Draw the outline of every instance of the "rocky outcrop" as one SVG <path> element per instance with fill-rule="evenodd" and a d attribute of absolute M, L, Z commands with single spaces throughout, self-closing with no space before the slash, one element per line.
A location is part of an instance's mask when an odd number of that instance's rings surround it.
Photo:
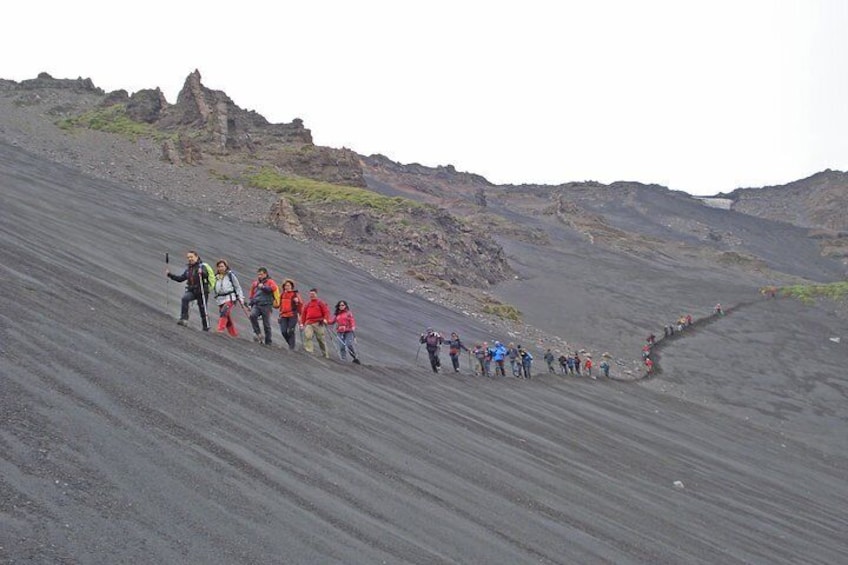
<path fill-rule="evenodd" d="M 257 144 L 261 144 L 265 135 L 272 139 L 289 143 L 312 144 L 311 131 L 303 127 L 302 120 L 296 120 L 289 124 L 271 124 L 257 112 L 240 109 L 224 92 L 208 89 L 202 84 L 200 72 L 196 70 L 187 77 L 175 105 L 163 109 L 156 125 L 165 129 L 185 127 L 206 133 L 205 141 L 209 144 L 208 150 L 221 154 L 242 149 L 253 152 Z"/>
<path fill-rule="evenodd" d="M 395 162 L 382 155 L 372 155 L 368 157 L 362 157 L 362 163 L 365 170 L 366 178 L 392 187 L 410 197 L 429 202 L 435 203 L 442 199 L 461 199 L 479 206 L 481 201 L 485 204 L 485 190 L 494 187 L 487 179 L 480 175 L 459 171 L 452 165 L 429 167 L 418 164 L 403 164 Z"/>
<path fill-rule="evenodd" d="M 484 232 L 465 223 L 445 210 L 429 206 L 415 205 L 390 211 L 380 211 L 369 207 L 337 202 L 317 204 L 297 201 L 284 195 L 273 208 L 269 217 L 271 224 L 284 233 L 297 237 L 303 237 L 327 242 L 383 259 L 389 263 L 403 266 L 422 280 L 439 280 L 467 286 L 486 287 L 511 277 L 514 273 L 508 264 L 503 248 Z"/>
<path fill-rule="evenodd" d="M 99 104 L 100 107 L 107 107 L 119 104 L 126 105 L 129 101 L 129 95 L 127 91 L 123 89 L 120 89 L 107 93 Z"/>
<path fill-rule="evenodd" d="M 64 79 L 56 79 L 47 73 L 42 71 L 35 79 L 22 80 L 18 85 L 17 89 L 26 90 L 59 89 L 67 89 L 76 92 L 87 92 L 99 94 L 104 94 L 103 90 L 95 86 L 93 82 L 90 78 Z"/>
<path fill-rule="evenodd" d="M 127 115 L 132 119 L 136 121 L 152 124 L 159 120 L 162 114 L 163 110 L 167 108 L 168 104 L 161 90 L 158 87 L 154 89 L 143 89 L 136 92 L 132 95 L 126 103 Z"/>
<path fill-rule="evenodd" d="M 732 210 L 759 217 L 786 222 L 806 228 L 817 228 L 840 231 L 848 231 L 848 215 L 844 212 L 848 207 L 848 173 L 829 169 L 806 178 L 785 185 L 738 189 L 727 195 L 719 195 L 733 200 Z"/>
<path fill-rule="evenodd" d="M 303 226 L 292 204 L 288 198 L 284 197 L 280 197 L 270 210 L 268 217 L 268 222 L 279 231 L 296 239 L 301 240 L 305 239 L 305 234 Z"/>
<path fill-rule="evenodd" d="M 347 149 L 336 149 L 311 145 L 303 145 L 292 147 L 284 147 L 273 154 L 273 163 L 279 169 L 296 175 L 341 185 L 360 187 L 366 186 L 360 161 L 359 155 Z"/>
<path fill-rule="evenodd" d="M 163 142 L 162 151 L 162 159 L 175 165 L 195 165 L 202 162 L 202 152 L 198 145 L 188 136 L 181 132 L 176 139 L 169 139 Z"/>

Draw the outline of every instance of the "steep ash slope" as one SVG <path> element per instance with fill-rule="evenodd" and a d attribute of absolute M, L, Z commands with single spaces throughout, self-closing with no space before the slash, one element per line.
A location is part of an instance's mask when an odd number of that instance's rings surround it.
<path fill-rule="evenodd" d="M 221 219 L 151 198 L 40 160 L 0 143 L 0 271 L 7 300 L 0 318 L 3 336 L 0 346 L 0 562 L 135 562 L 558 563 L 591 562 L 642 563 L 842 562 L 848 559 L 842 536 L 846 528 L 845 458 L 827 457 L 812 443 L 642 385 L 542 377 L 525 382 L 434 376 L 414 365 L 415 336 L 426 323 L 458 328 L 471 338 L 486 334 L 461 316 L 411 296 L 269 230 Z M 295 274 L 303 288 L 317 283 L 328 300 L 343 296 L 353 303 L 360 318 L 362 350 L 371 366 L 357 368 L 180 328 L 173 321 L 178 289 L 162 278 L 162 252 L 197 247 L 208 258 L 228 255 L 244 274 L 265 263 L 279 275 Z M 742 404 L 760 392 L 740 387 L 734 397 Z M 709 360 L 697 369 L 710 373 Z"/>

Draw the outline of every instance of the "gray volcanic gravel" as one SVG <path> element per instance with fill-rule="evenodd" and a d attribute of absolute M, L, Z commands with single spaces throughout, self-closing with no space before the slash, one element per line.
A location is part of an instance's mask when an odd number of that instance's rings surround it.
<path fill-rule="evenodd" d="M 529 381 L 430 373 L 416 356 L 418 334 L 426 324 L 459 331 L 469 340 L 488 338 L 491 330 L 458 313 L 409 294 L 327 254 L 250 223 L 220 217 L 95 178 L 0 141 L 0 275 L 7 299 L 0 313 L 0 563 L 848 563 L 847 528 L 845 321 L 825 309 L 783 301 L 759 301 L 662 348 L 662 373 L 651 380 L 632 383 L 541 375 Z M 252 344 L 242 316 L 239 340 L 199 332 L 196 312 L 188 329 L 173 323 L 181 287 L 162 277 L 164 251 L 176 262 L 187 248 L 197 248 L 207 260 L 226 256 L 245 279 L 262 263 L 278 278 L 294 275 L 301 289 L 318 286 L 326 300 L 349 299 L 358 318 L 363 367 Z M 646 317 L 639 304 L 614 297 L 616 311 Z"/>

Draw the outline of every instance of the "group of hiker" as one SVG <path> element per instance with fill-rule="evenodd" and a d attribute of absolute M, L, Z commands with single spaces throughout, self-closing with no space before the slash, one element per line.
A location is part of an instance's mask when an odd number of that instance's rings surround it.
<path fill-rule="evenodd" d="M 668 338 L 682 332 L 693 324 L 693 318 L 691 314 L 684 314 L 679 317 L 676 322 L 664 325 L 664 333 L 663 337 Z M 656 344 L 656 337 L 652 332 L 647 336 L 645 345 L 642 348 L 642 357 L 648 377 L 654 373 L 654 362 L 651 356 L 653 348 Z M 717 303 L 713 309 L 713 316 L 724 316 L 725 312 L 720 303 Z M 768 297 L 774 298 L 776 291 L 776 287 L 770 287 L 765 292 L 761 290 L 764 295 Z"/>
<path fill-rule="evenodd" d="M 234 337 L 240 335 L 232 318 L 237 310 L 243 310 L 250 322 L 255 342 L 265 345 L 273 345 L 272 321 L 275 317 L 282 336 L 291 351 L 295 349 L 297 332 L 301 333 L 304 351 L 312 355 L 316 341 L 324 358 L 330 357 L 326 334 L 335 340 L 340 359 L 346 360 L 349 355 L 354 363 L 360 363 L 356 348 L 356 321 L 347 301 L 339 299 L 332 313 L 326 302 L 319 298 L 317 288 L 310 288 L 306 301 L 301 297 L 293 279 L 287 278 L 277 285 L 266 267 L 260 266 L 246 291 L 225 259 L 216 260 L 214 268 L 202 260 L 196 250 L 186 252 L 187 265 L 182 273 L 174 274 L 166 267 L 165 274 L 168 279 L 187 284 L 181 299 L 179 325 L 188 326 L 190 305 L 196 303 L 204 331 L 210 331 L 212 326 L 208 309 L 209 299 L 213 297 L 218 309 L 217 333 Z M 419 337 L 420 346 L 425 346 L 433 372 L 438 373 L 441 367 L 440 352 L 442 346 L 447 345 L 454 373 L 459 372 L 462 352 L 466 352 L 475 374 L 490 377 L 506 377 L 508 361 L 511 374 L 516 378 L 531 379 L 533 355 L 521 345 L 497 341 L 476 343 L 472 348 L 467 347 L 455 331 L 446 339 L 431 327 Z M 543 357 L 549 373 L 557 374 L 557 365 L 563 375 L 587 376 L 594 379 L 592 356 L 584 351 L 557 356 L 548 348 Z M 609 354 L 605 353 L 599 366 L 604 376 L 609 377 Z M 477 363 L 471 363 L 472 356 Z"/>
<path fill-rule="evenodd" d="M 293 279 L 287 277 L 278 285 L 270 276 L 267 268 L 260 266 L 246 296 L 238 278 L 224 258 L 216 261 L 214 271 L 208 263 L 203 262 L 195 250 L 186 252 L 187 266 L 181 274 L 175 274 L 166 268 L 165 274 L 170 280 L 187 283 L 181 302 L 181 310 L 178 325 L 188 326 L 190 304 L 196 301 L 204 332 L 211 329 L 208 310 L 209 297 L 213 297 L 218 308 L 217 333 L 238 337 L 238 331 L 233 321 L 233 314 L 237 307 L 242 309 L 249 319 L 254 334 L 253 338 L 258 344 L 273 345 L 272 318 L 276 315 L 281 334 L 291 351 L 295 349 L 297 330 L 301 332 L 304 350 L 311 354 L 314 350 L 313 340 L 317 342 L 323 356 L 328 359 L 330 355 L 326 340 L 327 329 L 337 343 L 340 359 L 345 360 L 349 354 L 353 362 L 359 364 L 355 337 L 356 323 L 347 301 L 340 299 L 331 313 L 328 304 L 320 299 L 316 288 L 309 289 L 306 302 L 302 299 Z"/>
<path fill-rule="evenodd" d="M 495 340 L 491 345 L 485 341 L 477 343 L 471 348 L 466 347 L 456 332 L 450 333 L 450 338 L 446 339 L 438 332 L 431 327 L 419 336 L 419 353 L 421 346 L 425 346 L 432 371 L 436 373 L 440 372 L 441 366 L 440 354 L 441 346 L 447 345 L 452 366 L 454 372 L 460 372 L 460 359 L 463 351 L 468 354 L 470 363 L 472 357 L 477 362 L 471 364 L 474 374 L 491 378 L 507 376 L 506 367 L 508 362 L 512 376 L 518 378 L 531 379 L 533 355 L 521 345 L 513 343 L 506 344 Z M 557 357 L 549 347 L 542 358 L 546 363 L 549 373 L 557 374 L 555 364 L 558 363 L 562 373 L 580 376 L 585 374 L 594 380 L 592 354 L 585 354 L 582 360 L 579 352 Z M 609 354 L 605 353 L 604 358 L 599 366 L 604 376 L 608 378 L 610 369 Z"/>

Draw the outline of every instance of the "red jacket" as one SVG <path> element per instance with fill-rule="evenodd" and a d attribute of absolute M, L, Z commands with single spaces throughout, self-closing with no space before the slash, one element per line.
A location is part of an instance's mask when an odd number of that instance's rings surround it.
<path fill-rule="evenodd" d="M 355 331 L 355 320 L 351 311 L 346 309 L 331 320 L 331 323 L 335 323 L 337 326 L 337 332 L 340 333 Z"/>
<path fill-rule="evenodd" d="M 297 290 L 293 290 L 291 291 L 284 291 L 281 296 L 280 305 L 280 317 L 289 318 L 299 316 L 303 310 L 303 302 Z"/>
<path fill-rule="evenodd" d="M 330 314 L 328 305 L 323 301 L 317 298 L 310 300 L 303 308 L 300 323 L 304 325 L 309 324 L 317 323 L 325 321 L 329 321 Z"/>

